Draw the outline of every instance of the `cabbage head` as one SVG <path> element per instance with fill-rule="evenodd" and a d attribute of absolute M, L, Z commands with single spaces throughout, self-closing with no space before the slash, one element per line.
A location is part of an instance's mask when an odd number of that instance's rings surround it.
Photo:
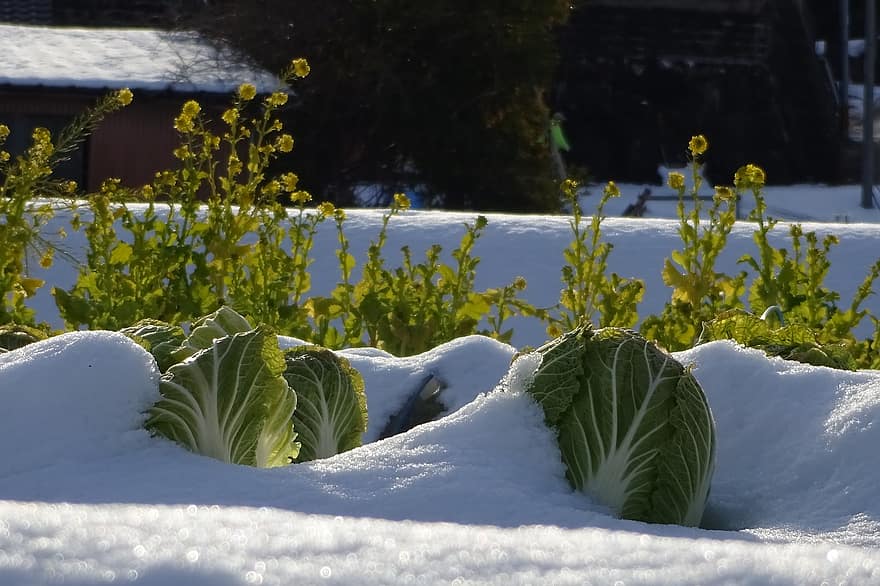
<path fill-rule="evenodd" d="M 543 407 L 546 424 L 555 430 L 567 477 L 574 488 L 584 492 L 622 518 L 647 522 L 697 526 L 702 518 L 714 469 L 715 425 L 705 395 L 693 375 L 670 355 L 631 330 L 616 328 L 593 329 L 586 324 L 536 349 L 542 360 L 524 389 Z"/>
<path fill-rule="evenodd" d="M 359 372 L 344 358 L 325 348 L 317 346 L 300 346 L 285 351 L 286 368 L 282 376 L 297 395 L 297 407 L 293 415 L 293 422 L 298 434 L 301 447 L 296 463 L 329 457 L 360 446 L 367 426 L 367 407 L 363 380 Z"/>
<path fill-rule="evenodd" d="M 150 409 L 145 426 L 151 433 L 173 440 L 191 451 L 225 462 L 260 467 L 286 466 L 296 457 L 299 449 L 291 417 L 296 407 L 296 396 L 283 377 L 285 361 L 275 335 L 264 328 L 259 328 L 214 339 L 207 348 L 170 367 L 160 380 L 161 399 Z"/>

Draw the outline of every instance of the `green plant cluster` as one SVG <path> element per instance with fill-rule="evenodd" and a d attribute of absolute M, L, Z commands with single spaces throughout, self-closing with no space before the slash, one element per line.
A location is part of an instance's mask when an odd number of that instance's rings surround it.
<path fill-rule="evenodd" d="M 345 232 L 346 212 L 328 202 L 312 207 L 294 172 L 274 173 L 276 159 L 289 153 L 295 144 L 276 114 L 290 96 L 283 90 L 258 98 L 254 86 L 244 83 L 217 124 L 207 119 L 197 101 L 186 101 L 174 123 L 182 141 L 174 153 L 180 165 L 158 173 L 151 183 L 133 191 L 108 178 L 99 191 L 73 203 L 71 229 L 84 231 L 89 247 L 73 288 L 52 290 L 61 315 L 69 328 L 118 329 L 145 319 L 184 324 L 226 305 L 276 333 L 290 335 L 330 349 L 368 345 L 399 355 L 417 354 L 459 336 L 480 333 L 508 342 L 513 334 L 506 321 L 513 316 L 543 320 L 552 338 L 588 322 L 599 326 L 632 327 L 639 322 L 638 305 L 644 296 L 644 282 L 608 272 L 612 245 L 602 239 L 603 206 L 620 192 L 612 182 L 605 187 L 597 213 L 587 221 L 578 204 L 578 185 L 566 180 L 561 189 L 571 208 L 571 243 L 563 252 L 560 301 L 553 307 L 536 308 L 522 298 L 526 279 L 479 291 L 474 287 L 480 259 L 474 250 L 488 223 L 482 215 L 466 225 L 457 247 L 446 255 L 438 244 L 429 248 L 421 261 L 404 245 L 399 266 L 390 266 L 385 248 L 393 218 L 409 209 L 409 199 L 396 194 L 359 270 Z M 672 294 L 661 313 L 641 319 L 641 334 L 672 352 L 693 346 L 712 320 L 748 306 L 756 314 L 777 306 L 788 322 L 809 330 L 819 348 L 842 346 L 853 360 L 840 365 L 874 368 L 880 366 L 880 320 L 862 307 L 880 273 L 878 259 L 848 305 L 839 306 L 840 294 L 825 287 L 829 254 L 838 239 L 790 226 L 791 250 L 772 246 L 769 237 L 777 222 L 767 216 L 762 194 L 765 178 L 761 168 L 748 164 L 737 172 L 732 186 L 717 186 L 705 217 L 700 191 L 702 160 L 709 143 L 698 135 L 690 141 L 691 187 L 680 173 L 671 173 L 667 182 L 679 193 L 679 234 L 683 245 L 666 260 L 661 273 Z M 75 196 L 77 186 L 51 180 L 51 169 L 104 115 L 132 101 L 131 91 L 122 90 L 108 96 L 64 133 L 54 146 L 46 130 L 35 130 L 33 146 L 13 162 L 0 150 L 3 177 L 0 198 L 0 322 L 35 326 L 35 316 L 24 302 L 44 284 L 31 276 L 27 260 L 36 256 L 43 267 L 51 265 L 56 246 L 41 234 L 58 201 L 50 195 Z M 738 199 L 750 193 L 757 204 L 747 219 L 755 225 L 756 253 L 741 257 L 742 271 L 732 276 L 715 269 L 734 224 Z M 317 230 L 324 221 L 336 224 L 339 282 L 326 296 L 310 295 L 312 252 Z M 309 64 L 298 58 L 282 74 L 288 84 L 309 74 Z M 873 340 L 857 340 L 852 332 L 866 317 L 875 323 Z"/>
<path fill-rule="evenodd" d="M 43 267 L 51 266 L 55 249 L 43 234 L 43 228 L 56 211 L 47 198 L 70 195 L 76 191 L 76 183 L 52 178 L 52 169 L 67 158 L 106 115 L 130 103 L 132 93 L 127 89 L 112 93 L 103 98 L 91 109 L 74 119 L 70 126 L 53 141 L 48 129 L 38 128 L 33 131 L 31 144 L 24 153 L 14 157 L 3 147 L 10 133 L 6 125 L 0 124 L 0 325 L 10 323 L 31 323 L 34 318 L 33 311 L 25 305 L 25 300 L 34 295 L 44 282 L 29 275 L 28 260 L 36 256 Z M 40 204 L 34 204 L 34 200 L 43 200 Z"/>

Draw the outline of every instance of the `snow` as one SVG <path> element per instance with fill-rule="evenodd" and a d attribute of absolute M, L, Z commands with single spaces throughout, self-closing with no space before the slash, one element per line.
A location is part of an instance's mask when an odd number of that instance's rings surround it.
<path fill-rule="evenodd" d="M 144 90 L 190 92 L 231 92 L 243 82 L 254 83 L 261 92 L 274 91 L 278 85 L 278 79 L 269 73 L 245 66 L 229 49 L 216 47 L 192 32 L 170 32 L 151 29 L 85 28 L 72 28 L 0 24 L 0 84 L 107 89 L 129 88 Z"/>
<path fill-rule="evenodd" d="M 552 434 L 543 424 L 540 409 L 519 390 L 538 364 L 536 355 L 525 354 L 506 375 L 517 348 L 478 336 L 459 338 L 423 354 L 401 359 L 371 348 L 341 351 L 365 377 L 370 419 L 364 447 L 324 460 L 269 471 L 225 464 L 193 454 L 142 429 L 145 411 L 158 397 L 156 368 L 148 353 L 116 332 L 72 332 L 0 356 L 0 585 L 136 583 L 148 585 L 341 584 L 759 584 L 880 583 L 880 450 L 880 371 L 845 372 L 784 361 L 722 340 L 676 354 L 693 372 L 705 390 L 717 424 L 717 466 L 702 529 L 621 521 L 568 485 Z M 561 250 L 569 243 L 566 217 L 490 215 L 485 235 L 477 243 L 479 287 L 497 286 L 522 273 L 529 281 L 528 300 L 552 305 L 560 287 Z M 660 260 L 679 244 L 666 202 L 648 203 L 652 219 L 607 218 L 606 236 L 614 245 L 610 269 L 649 282 L 642 315 L 659 310 L 668 293 L 659 278 Z M 877 255 L 880 225 L 816 223 L 804 227 L 840 235 L 828 281 L 847 301 Z M 454 249 L 472 213 L 411 212 L 391 220 L 387 253 L 390 263 L 405 242 L 418 254 L 435 241 Z M 378 439 L 389 418 L 430 374 L 443 381 L 442 399 L 450 412 L 438 420 L 385 440 Z M 806 186 L 768 193 L 772 209 L 796 209 L 819 218 L 836 209 L 861 219 L 857 195 Z M 381 211 L 350 210 L 347 231 L 359 259 L 379 226 Z M 750 225 L 739 221 L 718 270 L 736 271 L 735 259 L 752 248 Z M 315 262 L 313 286 L 318 293 L 330 289 L 337 279 L 333 262 Z M 516 322 L 516 347 L 543 343 L 542 325 Z M 60 263 L 40 276 L 53 285 L 69 286 L 75 277 L 73 268 Z M 331 260 L 335 244 L 332 227 L 319 233 L 315 255 Z M 613 215 L 641 186 L 623 186 L 624 196 L 606 210 Z M 75 233 L 64 244 L 76 255 L 84 244 Z M 45 320 L 52 302 L 41 297 L 34 306 Z M 786 226 L 782 224 L 774 237 L 785 243 Z M 298 341 L 281 337 L 282 347 Z"/>

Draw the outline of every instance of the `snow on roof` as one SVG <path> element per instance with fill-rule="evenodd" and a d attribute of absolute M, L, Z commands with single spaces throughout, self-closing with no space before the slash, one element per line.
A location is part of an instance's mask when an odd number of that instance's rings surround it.
<path fill-rule="evenodd" d="M 230 92 L 243 82 L 253 83 L 262 92 L 273 91 L 278 85 L 277 76 L 245 65 L 231 50 L 218 48 L 194 32 L 173 32 L 148 29 L 94 28 L 70 28 L 0 24 L 0 84 L 111 89 L 126 87 L 145 90 L 192 92 Z"/>

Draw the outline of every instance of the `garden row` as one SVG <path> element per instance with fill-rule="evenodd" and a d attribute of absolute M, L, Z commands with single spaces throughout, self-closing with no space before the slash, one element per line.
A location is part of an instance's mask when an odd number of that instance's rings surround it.
<path fill-rule="evenodd" d="M 862 306 L 880 272 L 878 259 L 848 304 L 824 284 L 835 236 L 821 238 L 797 225 L 789 226 L 790 248 L 774 246 L 769 237 L 777 223 L 766 216 L 763 170 L 751 164 L 739 169 L 731 186 L 717 186 L 711 204 L 698 198 L 705 138 L 695 136 L 689 144 L 691 179 L 672 172 L 667 181 L 678 193 L 680 247 L 666 259 L 661 273 L 672 294 L 660 314 L 639 317 L 638 308 L 646 289 L 643 281 L 609 272 L 607 261 L 613 247 L 602 236 L 603 205 L 620 194 L 613 182 L 607 185 L 596 213 L 585 218 L 578 202 L 578 185 L 568 180 L 560 188 L 571 212 L 571 242 L 563 252 L 560 300 L 552 307 L 536 307 L 524 300 L 525 278 L 478 291 L 474 283 L 480 259 L 473 250 L 488 222 L 478 215 L 448 257 L 434 244 L 420 261 L 404 246 L 400 266 L 389 266 L 384 251 L 394 217 L 407 211 L 410 201 L 403 195 L 395 196 L 360 268 L 346 238 L 346 212 L 327 202 L 314 206 L 293 172 L 276 173 L 277 159 L 295 146 L 276 116 L 288 97 L 283 91 L 258 99 L 252 86 L 244 84 L 218 122 L 208 120 L 195 100 L 186 102 L 174 123 L 180 137 L 176 168 L 159 172 L 150 184 L 132 190 L 109 178 L 97 193 L 83 194 L 74 183 L 55 179 L 51 170 L 75 149 L 104 116 L 132 101 L 128 89 L 108 95 L 54 140 L 45 129 L 36 129 L 28 151 L 15 158 L 0 150 L 0 325 L 11 331 L 24 326 L 45 330 L 25 301 L 46 285 L 28 272 L 28 260 L 38 258 L 43 268 L 51 265 L 59 251 L 44 234 L 45 225 L 61 206 L 69 208 L 71 230 L 84 232 L 88 248 L 73 288 L 51 290 L 67 328 L 120 329 L 146 318 L 184 324 L 226 305 L 277 333 L 293 336 L 332 349 L 368 344 L 398 355 L 417 354 L 463 334 L 482 333 L 507 342 L 512 337 L 507 322 L 513 316 L 543 320 L 551 339 L 584 323 L 629 328 L 639 324 L 642 335 L 673 352 L 715 338 L 733 338 L 771 353 L 814 363 L 846 368 L 877 368 L 880 321 Z M 752 196 L 755 252 L 739 259 L 742 271 L 731 276 L 715 269 L 735 221 L 735 201 Z M 327 296 L 310 295 L 313 238 L 323 222 L 336 224 L 338 283 Z M 865 319 L 874 321 L 873 339 L 857 339 L 853 331 Z M 288 83 L 309 72 L 298 59 L 283 76 Z M 0 124 L 0 142 L 9 132 Z"/>

